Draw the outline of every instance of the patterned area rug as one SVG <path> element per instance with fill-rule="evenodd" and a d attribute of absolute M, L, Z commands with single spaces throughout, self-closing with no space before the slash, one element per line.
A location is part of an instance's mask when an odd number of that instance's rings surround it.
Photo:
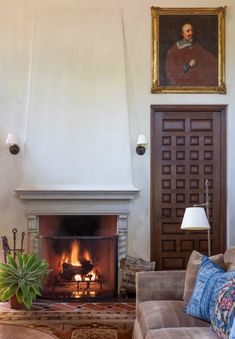
<path fill-rule="evenodd" d="M 115 330 L 107 329 L 79 329 L 73 331 L 71 339 L 116 339 L 118 338 L 117 333 Z"/>
<path fill-rule="evenodd" d="M 38 302 L 33 305 L 33 309 L 29 311 L 21 310 L 11 310 L 8 303 L 0 303 L 0 323 L 12 323 L 42 330 L 44 332 L 55 335 L 60 339 L 131 339 L 135 316 L 135 302 L 95 303 L 70 302 L 62 303 Z"/>

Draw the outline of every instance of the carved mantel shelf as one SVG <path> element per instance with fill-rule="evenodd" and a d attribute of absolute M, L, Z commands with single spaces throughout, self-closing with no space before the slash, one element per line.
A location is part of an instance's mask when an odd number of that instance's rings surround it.
<path fill-rule="evenodd" d="M 116 214 L 129 213 L 129 202 L 134 199 L 138 195 L 139 191 L 137 188 L 129 188 L 127 189 L 53 189 L 35 189 L 17 188 L 15 191 L 20 199 L 25 203 L 26 209 L 26 215 L 34 214 L 37 215 L 60 214 Z"/>
<path fill-rule="evenodd" d="M 105 189 L 89 190 L 82 190 L 62 189 L 64 190 L 58 189 L 17 189 L 15 190 L 20 199 L 25 200 L 40 200 L 44 199 L 49 200 L 85 200 L 89 199 L 94 200 L 125 200 L 131 200 L 135 198 L 139 192 L 139 190 L 134 188 L 130 189 L 124 190 L 126 189 L 119 190 L 115 189 L 111 189 L 103 190 Z"/>

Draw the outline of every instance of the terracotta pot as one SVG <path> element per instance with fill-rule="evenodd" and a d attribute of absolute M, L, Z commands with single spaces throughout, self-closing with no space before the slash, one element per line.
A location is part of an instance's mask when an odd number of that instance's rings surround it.
<path fill-rule="evenodd" d="M 13 295 L 9 300 L 10 308 L 13 309 L 26 309 L 25 305 L 23 304 L 21 304 L 19 303 L 17 298 L 16 295 Z"/>

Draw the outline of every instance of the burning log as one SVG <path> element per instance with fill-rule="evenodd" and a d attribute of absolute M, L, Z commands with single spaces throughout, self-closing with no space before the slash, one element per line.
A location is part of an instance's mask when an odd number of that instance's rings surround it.
<path fill-rule="evenodd" d="M 60 274 L 60 278 L 69 281 L 73 280 L 75 275 L 86 275 L 93 269 L 94 265 L 89 262 L 91 261 L 87 260 L 82 260 L 80 266 L 74 265 L 67 263 L 63 263 L 63 270 Z"/>

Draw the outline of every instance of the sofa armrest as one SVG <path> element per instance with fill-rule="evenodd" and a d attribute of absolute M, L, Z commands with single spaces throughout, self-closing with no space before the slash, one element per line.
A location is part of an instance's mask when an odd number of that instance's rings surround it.
<path fill-rule="evenodd" d="M 176 271 L 153 271 L 137 272 L 136 277 L 136 302 L 137 304 L 143 301 L 152 300 L 183 300 L 183 294 L 184 288 L 185 276 L 186 270 L 178 270 Z"/>

